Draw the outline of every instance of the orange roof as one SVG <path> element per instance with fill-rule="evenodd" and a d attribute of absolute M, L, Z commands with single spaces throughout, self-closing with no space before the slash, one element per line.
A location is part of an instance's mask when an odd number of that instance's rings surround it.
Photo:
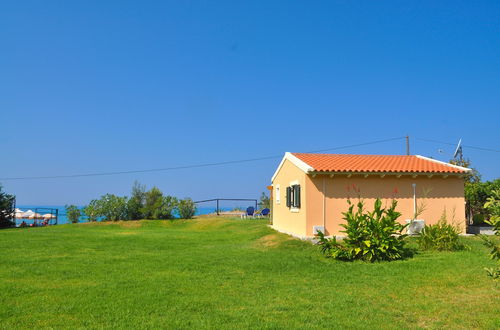
<path fill-rule="evenodd" d="M 358 155 L 336 154 L 291 153 L 293 155 L 316 171 L 321 172 L 406 172 L 417 173 L 421 172 L 426 173 L 466 173 L 469 169 L 453 165 L 425 157 L 416 155 Z"/>

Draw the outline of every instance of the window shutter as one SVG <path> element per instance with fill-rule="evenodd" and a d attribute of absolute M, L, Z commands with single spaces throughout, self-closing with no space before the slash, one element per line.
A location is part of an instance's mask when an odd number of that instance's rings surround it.
<path fill-rule="evenodd" d="M 287 207 L 291 207 L 292 202 L 291 197 L 291 187 L 287 187 L 286 190 L 286 203 Z"/>
<path fill-rule="evenodd" d="M 298 208 L 300 208 L 301 204 L 300 206 L 300 185 L 295 185 L 294 188 L 294 206 Z"/>

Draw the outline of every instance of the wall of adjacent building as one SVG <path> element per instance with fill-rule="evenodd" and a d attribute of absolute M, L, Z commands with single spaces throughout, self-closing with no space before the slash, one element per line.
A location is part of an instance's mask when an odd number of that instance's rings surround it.
<path fill-rule="evenodd" d="M 391 175 L 382 178 L 378 175 L 372 175 L 365 178 L 359 175 L 354 175 L 349 178 L 344 175 L 336 175 L 332 178 L 328 175 L 318 175 L 314 177 L 307 175 L 306 180 L 306 189 L 307 193 L 303 195 L 307 205 L 306 236 L 313 236 L 313 226 L 326 224 L 326 235 L 343 235 L 340 224 L 344 222 L 342 213 L 348 209 L 347 199 L 357 202 L 358 198 L 363 198 L 367 209 L 372 209 L 376 198 L 381 198 L 384 205 L 390 205 L 393 198 L 399 202 L 396 210 L 403 215 L 398 219 L 402 224 L 407 219 L 412 219 L 414 209 L 412 184 L 416 183 L 417 199 L 417 205 L 425 209 L 418 218 L 425 220 L 425 224 L 435 224 L 445 211 L 448 222 L 453 222 L 465 233 L 466 222 L 465 215 L 464 183 L 462 178 L 455 176 L 449 176 L 445 178 L 436 175 L 430 178 L 424 175 L 413 178 L 409 176 L 398 177 Z"/>
<path fill-rule="evenodd" d="M 304 202 L 305 195 L 307 197 L 306 177 L 305 173 L 288 160 L 285 160 L 282 166 L 279 170 L 272 183 L 273 187 L 272 213 L 273 228 L 283 232 L 289 233 L 301 237 L 306 237 L 306 214 L 307 206 Z M 300 209 L 292 210 L 286 206 L 286 187 L 290 186 L 293 184 L 299 184 L 301 187 L 301 205 Z M 277 190 L 278 186 L 280 191 L 278 195 Z"/>

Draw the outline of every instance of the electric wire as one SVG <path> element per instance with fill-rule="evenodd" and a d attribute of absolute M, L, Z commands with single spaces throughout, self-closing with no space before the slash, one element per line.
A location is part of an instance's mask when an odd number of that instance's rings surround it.
<path fill-rule="evenodd" d="M 243 163 L 274 159 L 282 158 L 284 156 L 282 155 L 275 155 L 237 160 L 197 164 L 159 168 L 135 170 L 105 172 L 89 173 L 80 174 L 60 175 L 38 176 L 12 177 L 0 178 L 0 181 L 29 180 L 48 179 L 60 179 L 69 178 L 88 177 L 105 176 L 129 174 L 140 173 L 159 172 L 177 170 L 208 167 Z M 406 137 L 395 137 L 391 138 L 360 143 L 317 150 L 306 152 L 309 153 L 316 153 L 350 148 L 381 143 L 403 139 Z"/>
<path fill-rule="evenodd" d="M 484 151 L 495 152 L 500 153 L 500 150 L 488 148 L 474 146 L 461 144 L 463 145 L 460 146 L 467 148 L 479 150 Z M 415 138 L 415 140 L 418 140 L 426 142 L 437 143 L 455 146 L 457 145 L 457 143 L 453 143 L 440 141 L 436 140 L 419 138 Z"/>

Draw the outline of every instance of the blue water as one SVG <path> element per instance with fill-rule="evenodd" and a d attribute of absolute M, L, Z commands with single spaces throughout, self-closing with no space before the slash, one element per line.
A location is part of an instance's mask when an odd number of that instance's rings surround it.
<path fill-rule="evenodd" d="M 64 206 L 58 205 L 17 205 L 16 207 L 24 211 L 31 210 L 35 212 L 42 213 L 47 213 L 46 210 L 41 211 L 37 211 L 34 209 L 41 208 L 52 208 L 58 210 L 58 215 L 57 224 L 64 224 L 69 222 L 66 216 L 66 211 Z M 217 212 L 215 207 L 198 207 L 197 210 L 196 215 L 204 215 L 213 213 Z M 24 220 L 28 225 L 34 222 L 34 220 L 20 219 L 16 219 L 16 225 L 19 225 Z M 235 208 L 233 207 L 220 207 L 220 211 L 229 211 Z M 79 222 L 86 222 L 86 220 L 83 216 Z M 240 207 L 241 209 L 245 209 L 247 207 Z M 37 221 L 40 222 L 40 220 Z"/>

